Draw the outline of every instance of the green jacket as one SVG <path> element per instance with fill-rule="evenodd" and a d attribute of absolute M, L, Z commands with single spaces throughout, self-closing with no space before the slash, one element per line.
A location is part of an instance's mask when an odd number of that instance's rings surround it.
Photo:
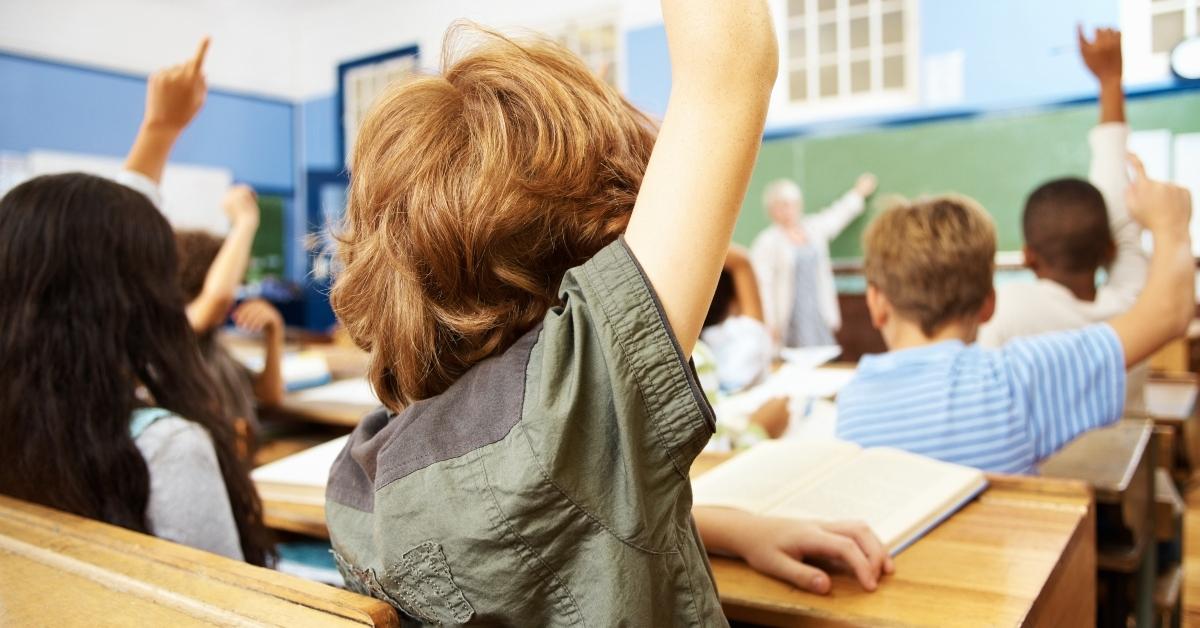
<path fill-rule="evenodd" d="M 712 434 L 715 418 L 690 366 L 684 359 L 651 286 L 622 239 L 566 274 L 559 290 L 564 303 L 506 351 L 478 364 L 440 395 L 415 403 L 396 415 L 381 408 L 365 417 L 332 468 L 327 494 L 327 517 L 335 555 L 350 588 L 391 602 L 407 619 L 418 623 L 541 626 L 726 626 L 704 549 L 692 519 L 689 468 Z"/>

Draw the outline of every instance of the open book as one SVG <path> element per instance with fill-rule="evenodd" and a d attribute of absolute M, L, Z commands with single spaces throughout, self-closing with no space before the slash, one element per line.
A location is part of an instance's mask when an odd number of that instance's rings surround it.
<path fill-rule="evenodd" d="M 848 442 L 829 440 L 812 442 L 792 441 L 765 441 L 693 480 L 694 505 L 729 507 L 769 516 L 832 521 L 853 519 L 865 521 L 891 553 L 895 555 L 961 507 L 986 487 L 987 481 L 982 471 L 888 448 L 865 449 Z"/>

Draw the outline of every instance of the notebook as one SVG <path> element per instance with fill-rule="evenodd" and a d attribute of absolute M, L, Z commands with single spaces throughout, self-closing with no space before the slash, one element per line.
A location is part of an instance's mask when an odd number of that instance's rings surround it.
<path fill-rule="evenodd" d="M 729 507 L 769 516 L 832 521 L 849 519 L 864 521 L 893 555 L 900 552 L 987 488 L 984 474 L 976 469 L 948 463 L 890 448 L 864 449 L 847 441 L 828 440 L 815 442 L 801 441 L 765 441 L 693 480 L 694 505 Z"/>

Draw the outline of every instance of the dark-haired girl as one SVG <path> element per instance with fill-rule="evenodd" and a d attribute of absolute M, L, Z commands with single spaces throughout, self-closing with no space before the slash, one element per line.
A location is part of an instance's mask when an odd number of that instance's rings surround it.
<path fill-rule="evenodd" d="M 174 235 L 166 220 L 143 194 L 106 179 L 77 173 L 38 177 L 14 188 L 0 200 L 0 345 L 0 487 L 1 493 L 258 564 L 266 563 L 270 551 L 257 494 L 236 454 L 230 420 L 222 416 L 189 323 L 178 279 Z M 200 69 L 206 41 L 192 61 L 151 76 L 145 121 L 126 166 L 156 180 L 173 142 L 203 103 L 204 84 Z"/>

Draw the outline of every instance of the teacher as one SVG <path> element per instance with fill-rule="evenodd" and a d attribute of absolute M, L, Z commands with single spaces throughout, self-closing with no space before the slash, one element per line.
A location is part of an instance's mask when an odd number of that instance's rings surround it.
<path fill-rule="evenodd" d="M 864 211 L 866 199 L 877 189 L 877 178 L 866 172 L 858 178 L 853 188 L 827 208 L 815 214 L 805 215 L 803 193 L 793 180 L 781 179 L 768 184 L 764 193 L 764 205 L 773 224 L 757 236 L 751 248 L 751 257 L 760 286 L 765 322 L 776 343 L 784 347 L 805 347 L 836 344 L 834 333 L 842 326 L 828 245 L 857 217 Z"/>

